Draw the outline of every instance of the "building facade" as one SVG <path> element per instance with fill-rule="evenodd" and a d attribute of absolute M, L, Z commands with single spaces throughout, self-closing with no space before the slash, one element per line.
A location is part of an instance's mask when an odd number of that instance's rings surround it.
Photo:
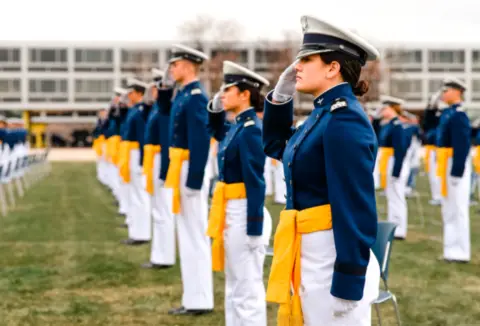
<path fill-rule="evenodd" d="M 33 122 L 44 123 L 64 123 L 68 122 L 85 123 L 93 123 L 98 109 L 107 107 L 112 95 L 112 91 L 115 86 L 124 86 L 127 79 L 134 76 L 147 80 L 150 76 L 150 69 L 154 67 L 161 68 L 166 67 L 169 54 L 170 42 L 151 42 L 147 43 L 127 42 L 14 42 L 0 41 L 0 110 L 17 111 L 29 111 Z M 436 91 L 446 76 L 455 76 L 466 81 L 468 88 L 465 98 L 465 106 L 470 113 L 480 112 L 480 44 L 474 46 L 465 44 L 447 45 L 425 45 L 407 44 L 399 46 L 385 44 L 380 46 L 382 55 L 381 62 L 381 92 L 404 98 L 408 109 L 424 109 L 430 95 Z M 224 57 L 233 60 L 264 75 L 274 81 L 286 65 L 291 61 L 296 50 L 290 45 L 287 50 L 285 44 L 257 42 L 218 46 L 213 44 L 205 44 L 202 49 L 213 58 L 222 58 L 222 54 L 229 54 Z M 310 98 L 306 96 L 297 98 L 297 108 L 308 110 L 311 106 Z M 202 76 L 220 75 L 221 65 L 206 67 Z M 207 89 L 211 87 L 211 78 L 205 78 Z M 377 102 L 369 105 L 376 106 Z"/>

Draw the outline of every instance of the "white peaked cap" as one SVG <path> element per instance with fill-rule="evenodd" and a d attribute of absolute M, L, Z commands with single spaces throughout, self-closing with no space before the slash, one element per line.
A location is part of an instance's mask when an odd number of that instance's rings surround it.
<path fill-rule="evenodd" d="M 252 86 L 256 88 L 260 88 L 263 86 L 269 86 L 270 83 L 267 79 L 251 70 L 248 69 L 240 65 L 230 61 L 223 61 L 223 67 L 224 83 L 223 87 L 227 88 L 236 85 L 240 83 L 245 83 Z"/>
<path fill-rule="evenodd" d="M 340 27 L 323 18 L 321 19 L 306 15 L 301 17 L 302 30 L 304 35 L 301 49 L 297 56 L 297 60 L 313 54 L 336 51 L 344 53 L 358 59 L 363 66 L 369 60 L 376 60 L 379 56 L 379 51 L 365 39 L 353 32 L 345 28 Z"/>

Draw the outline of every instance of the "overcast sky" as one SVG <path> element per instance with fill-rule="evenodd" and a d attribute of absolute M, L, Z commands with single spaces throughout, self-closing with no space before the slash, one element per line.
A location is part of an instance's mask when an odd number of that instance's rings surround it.
<path fill-rule="evenodd" d="M 480 46 L 480 0 L 330 0 L 246 0 L 49 0 L 1 0 L 0 39 L 7 40 L 122 40 L 135 41 L 174 40 L 178 38 L 178 26 L 198 15 L 207 14 L 218 19 L 236 20 L 243 27 L 241 35 L 243 40 L 278 39 L 282 37 L 284 29 L 300 32 L 300 15 L 308 14 L 320 17 L 324 16 L 337 23 L 356 30 L 373 41 L 408 42 L 477 42 Z"/>

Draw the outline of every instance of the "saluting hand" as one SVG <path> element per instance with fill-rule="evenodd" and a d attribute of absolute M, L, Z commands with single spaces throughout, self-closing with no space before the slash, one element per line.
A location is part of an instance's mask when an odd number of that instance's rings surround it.
<path fill-rule="evenodd" d="M 296 71 L 295 67 L 298 61 L 296 61 L 286 68 L 280 76 L 272 95 L 272 99 L 277 102 L 282 103 L 286 102 L 292 98 L 295 92 L 296 80 Z"/>
<path fill-rule="evenodd" d="M 208 111 L 214 113 L 219 113 L 223 111 L 224 110 L 223 105 L 221 99 L 222 90 L 221 90 L 215 94 L 212 100 L 208 103 L 207 108 Z"/>
<path fill-rule="evenodd" d="M 165 73 L 161 81 L 161 84 L 159 88 L 167 89 L 172 88 L 175 86 L 175 80 L 173 80 L 168 68 L 165 71 Z"/>

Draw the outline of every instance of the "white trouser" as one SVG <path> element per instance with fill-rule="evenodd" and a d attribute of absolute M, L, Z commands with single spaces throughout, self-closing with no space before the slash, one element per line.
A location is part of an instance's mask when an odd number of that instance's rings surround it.
<path fill-rule="evenodd" d="M 126 215 L 127 215 L 128 207 L 129 186 L 129 184 L 125 183 L 120 175 L 116 176 L 119 180 L 119 214 Z"/>
<path fill-rule="evenodd" d="M 405 238 L 407 234 L 408 220 L 408 214 L 407 203 L 405 195 L 406 185 L 409 173 L 410 173 L 409 162 L 407 155 L 403 161 L 403 162 L 399 178 L 394 181 L 392 174 L 395 161 L 394 156 L 389 159 L 387 171 L 387 184 L 386 188 L 387 208 L 387 220 L 397 225 L 395 232 L 395 236 L 398 237 Z"/>
<path fill-rule="evenodd" d="M 182 306 L 188 309 L 213 309 L 213 283 L 211 251 L 210 246 L 210 241 L 206 234 L 207 224 L 208 204 L 207 206 L 208 191 L 205 178 L 200 192 L 187 197 L 185 193 L 189 162 L 185 161 L 182 165 L 180 183 L 181 213 L 176 215 L 181 272 L 183 288 Z"/>
<path fill-rule="evenodd" d="M 376 157 L 373 174 L 374 180 L 375 190 L 377 190 L 381 188 L 380 178 L 379 159 L 379 154 L 378 152 Z"/>
<path fill-rule="evenodd" d="M 129 195 L 129 202 L 127 222 L 128 226 L 129 236 L 130 239 L 147 241 L 151 239 L 151 228 L 150 217 L 149 202 L 147 199 L 146 192 L 143 186 L 141 168 L 139 164 L 139 149 L 133 149 L 130 153 L 130 172 Z"/>
<path fill-rule="evenodd" d="M 367 268 L 363 299 L 358 302 L 358 306 L 349 313 L 341 317 L 333 317 L 331 288 L 336 254 L 334 239 L 333 230 L 329 230 L 302 234 L 301 253 L 301 286 L 300 295 L 302 303 L 302 307 L 305 326 L 371 326 L 371 303 L 378 297 L 380 277 L 380 270 L 378 261 L 371 250 L 370 252 L 370 260 Z"/>
<path fill-rule="evenodd" d="M 430 158 L 428 163 L 429 165 L 429 171 L 428 175 L 430 186 L 431 193 L 432 197 L 433 200 L 440 201 L 442 197 L 441 198 L 440 187 L 440 179 L 437 175 L 436 153 L 436 151 L 432 150 L 430 154 Z"/>
<path fill-rule="evenodd" d="M 152 198 L 153 233 L 152 237 L 150 263 L 164 265 L 174 265 L 176 260 L 175 249 L 175 226 L 174 217 L 172 210 L 173 193 L 171 189 L 160 187 L 159 183 L 160 159 L 160 155 L 156 155 L 154 159 L 154 193 Z"/>
<path fill-rule="evenodd" d="M 275 180 L 274 185 L 275 190 L 274 199 L 275 203 L 282 204 L 286 204 L 286 185 L 285 181 L 283 165 L 281 162 L 277 162 L 276 166 L 272 166 Z"/>
<path fill-rule="evenodd" d="M 119 200 L 120 194 L 119 196 L 120 181 L 118 177 L 119 173 L 118 167 L 115 164 L 111 163 L 110 166 L 110 176 L 112 188 L 113 193 L 116 199 Z"/>
<path fill-rule="evenodd" d="M 444 229 L 443 235 L 444 239 L 444 258 L 448 259 L 469 261 L 471 259 L 470 240 L 469 212 L 471 179 L 471 160 L 469 156 L 465 164 L 465 170 L 457 185 L 453 185 L 452 178 L 449 172 L 447 178 L 447 197 L 444 198 L 442 205 L 442 213 Z M 448 164 L 448 171 L 451 171 L 452 159 L 450 158 Z"/>
<path fill-rule="evenodd" d="M 224 233 L 225 253 L 225 312 L 226 326 L 261 326 L 267 324 L 266 315 L 265 287 L 263 281 L 263 271 L 266 248 L 268 244 L 271 233 L 271 216 L 265 208 L 264 211 L 264 224 L 263 241 L 258 243 L 258 246 L 253 247 L 249 247 L 247 243 L 248 239 L 247 232 L 247 199 L 239 199 L 237 200 L 228 200 L 226 208 L 226 225 Z"/>
<path fill-rule="evenodd" d="M 272 159 L 268 157 L 267 157 L 265 162 L 264 171 L 264 176 L 266 187 L 266 196 L 271 196 L 273 193 L 273 187 L 272 168 Z"/>

